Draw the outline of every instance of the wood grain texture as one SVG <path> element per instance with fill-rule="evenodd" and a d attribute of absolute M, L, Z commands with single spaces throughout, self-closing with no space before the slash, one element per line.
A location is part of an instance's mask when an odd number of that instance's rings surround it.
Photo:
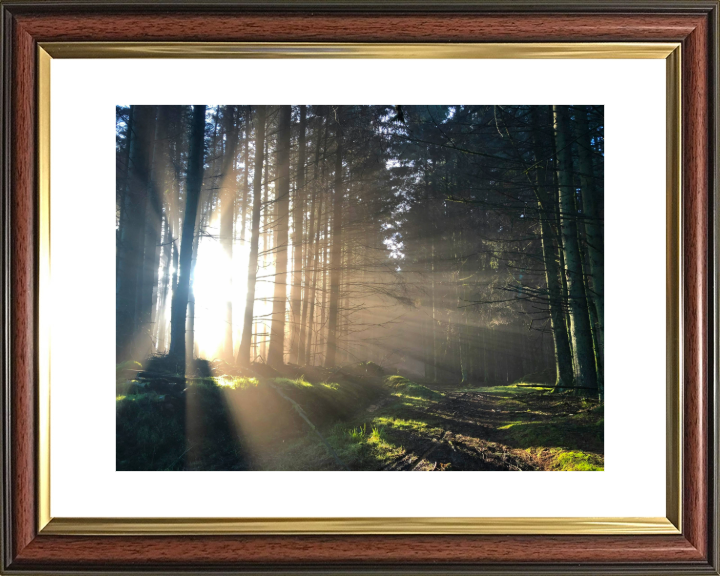
<path fill-rule="evenodd" d="M 713 525 L 711 511 L 708 390 L 710 294 L 708 223 L 714 161 L 710 155 L 713 114 L 710 70 L 714 63 L 715 30 L 709 26 L 713 13 L 679 8 L 673 13 L 520 14 L 444 13 L 393 14 L 240 12 L 134 13 L 118 8 L 117 14 L 101 14 L 90 8 L 46 14 L 40 8 L 11 14 L 13 31 L 12 134 L 12 330 L 12 481 L 11 490 L 12 568 L 17 570 L 166 569 L 296 568 L 316 572 L 318 567 L 378 569 L 426 569 L 452 566 L 470 568 L 499 564 L 553 564 L 559 573 L 583 562 L 589 571 L 630 571 L 642 563 L 644 571 L 716 573 L 708 563 Z M 363 536 L 141 537 L 36 537 L 34 495 L 35 484 L 33 398 L 35 382 L 34 346 L 35 308 L 34 91 L 35 41 L 92 41 L 374 41 L 378 42 L 683 41 L 684 271 L 684 451 L 683 536 L 590 537 L 554 536 Z"/>
<path fill-rule="evenodd" d="M 10 282 L 11 309 L 10 316 L 11 344 L 11 440 L 13 554 L 17 555 L 35 536 L 35 431 L 34 427 L 35 349 L 35 177 L 35 129 L 34 125 L 35 91 L 34 45 L 32 36 L 15 28 L 12 38 L 14 57 L 12 91 L 13 104 L 12 117 L 11 179 Z"/>
<path fill-rule="evenodd" d="M 708 376 L 709 358 L 708 323 L 711 310 L 708 298 L 709 277 L 708 256 L 708 213 L 710 197 L 709 162 L 709 87 L 708 82 L 710 69 L 709 54 L 708 23 L 703 20 L 685 42 L 683 60 L 683 187 L 684 215 L 683 232 L 684 254 L 684 387 L 685 431 L 683 448 L 684 484 L 683 517 L 685 537 L 706 557 L 709 543 L 708 536 Z"/>
<path fill-rule="evenodd" d="M 145 566 L 192 566 L 221 568 L 235 565 L 317 565 L 326 563 L 356 565 L 378 564 L 400 566 L 432 563 L 471 564 L 508 562 L 527 563 L 583 562 L 588 563 L 699 562 L 703 557 L 681 536 L 612 537 L 468 536 L 374 536 L 334 537 L 304 536 L 284 537 L 271 537 L 99 537 L 39 537 L 25 549 L 17 560 L 17 566 L 38 567 L 70 562 L 77 566 L 117 566 L 132 562 L 141 563 Z"/>
<path fill-rule="evenodd" d="M 372 15 L 342 14 L 249 14 L 122 14 L 113 16 L 88 14 L 34 15 L 25 14 L 17 16 L 17 24 L 39 41 L 118 41 L 122 40 L 193 41 L 257 41 L 436 42 L 581 41 L 660 41 L 686 38 L 699 24 L 703 17 L 696 15 L 644 15 L 640 24 L 637 16 L 625 14 L 595 15 L 531 14 L 524 15 L 472 14 Z"/>

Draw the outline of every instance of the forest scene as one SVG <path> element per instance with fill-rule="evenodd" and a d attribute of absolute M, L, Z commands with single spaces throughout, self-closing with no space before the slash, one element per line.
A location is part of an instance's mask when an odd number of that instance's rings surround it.
<path fill-rule="evenodd" d="M 604 297 L 604 109 L 594 105 L 386 105 L 136 105 L 116 107 L 116 470 L 599 471 L 604 469 L 603 339 Z"/>

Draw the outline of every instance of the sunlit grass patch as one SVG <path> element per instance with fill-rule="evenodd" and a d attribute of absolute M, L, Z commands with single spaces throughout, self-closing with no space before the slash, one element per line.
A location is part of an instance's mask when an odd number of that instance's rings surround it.
<path fill-rule="evenodd" d="M 283 378 L 276 378 L 273 380 L 275 384 L 286 386 L 293 386 L 299 388 L 312 388 L 313 384 L 305 380 L 303 375 L 295 379 Z"/>
<path fill-rule="evenodd" d="M 445 396 L 441 393 L 411 381 L 400 375 L 392 375 L 385 378 L 385 385 L 393 391 L 393 395 L 397 395 L 413 399 L 439 400 Z"/>
<path fill-rule="evenodd" d="M 348 435 L 352 440 L 357 441 L 361 439 L 365 436 L 366 430 L 366 424 L 350 429 L 347 432 Z"/>
<path fill-rule="evenodd" d="M 377 417 L 372 421 L 381 426 L 385 426 L 402 430 L 408 430 L 410 429 L 419 431 L 427 428 L 428 424 L 425 422 L 395 417 Z"/>
<path fill-rule="evenodd" d="M 557 470 L 568 471 L 600 471 L 604 470 L 604 464 L 597 455 L 587 453 L 580 451 L 570 451 L 566 452 L 561 452 L 556 456 L 553 468 Z"/>
<path fill-rule="evenodd" d="M 558 470 L 595 470 L 602 469 L 603 463 L 602 456 L 597 456 L 603 452 L 604 427 L 603 406 L 597 405 L 590 409 L 584 409 L 579 405 L 580 412 L 570 415 L 562 413 L 549 419 L 535 420 L 532 413 L 513 413 L 511 418 L 496 428 L 500 434 L 499 441 L 512 447 L 521 448 L 533 453 L 540 453 L 544 451 L 554 454 L 552 460 L 547 464 L 547 453 L 543 454 L 542 459 L 546 461 L 548 468 Z M 572 454 L 559 460 L 563 454 Z M 583 454 L 591 454 L 588 460 Z"/>
<path fill-rule="evenodd" d="M 213 379 L 218 386 L 222 388 L 237 390 L 241 390 L 259 386 L 259 379 L 251 377 L 221 376 Z"/>
<path fill-rule="evenodd" d="M 370 425 L 364 423 L 358 426 L 345 430 L 342 425 L 336 426 L 332 432 L 329 441 L 337 451 L 341 459 L 347 464 L 350 469 L 379 469 L 386 463 L 399 457 L 406 451 L 400 446 L 395 445 L 387 435 L 385 428 L 379 425 Z"/>

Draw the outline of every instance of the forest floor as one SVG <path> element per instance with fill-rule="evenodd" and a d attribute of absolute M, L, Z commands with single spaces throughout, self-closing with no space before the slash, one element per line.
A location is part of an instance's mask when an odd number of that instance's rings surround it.
<path fill-rule="evenodd" d="M 597 400 L 521 384 L 487 387 L 463 387 L 457 384 L 415 382 L 399 375 L 384 375 L 381 368 L 368 362 L 330 371 L 315 367 L 298 368 L 289 366 L 280 373 L 260 364 L 245 370 L 216 362 L 206 366 L 206 373 L 186 379 L 159 371 L 119 372 L 117 404 L 117 465 L 119 470 L 343 470 L 436 471 L 471 470 L 603 470 L 603 404 Z"/>

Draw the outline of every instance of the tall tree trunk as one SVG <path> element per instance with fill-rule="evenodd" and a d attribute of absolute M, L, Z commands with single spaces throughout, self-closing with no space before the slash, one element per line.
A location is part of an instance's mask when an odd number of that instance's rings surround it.
<path fill-rule="evenodd" d="M 307 330 L 307 342 L 304 359 L 304 364 L 310 364 L 311 360 L 313 333 L 313 323 L 315 311 L 316 295 L 316 289 L 318 277 L 318 270 L 320 266 L 318 250 L 320 239 L 320 222 L 323 204 L 322 196 L 321 195 L 318 204 L 317 220 L 318 224 L 314 244 L 316 248 L 313 252 L 312 269 L 312 277 L 309 294 L 304 303 L 310 302 Z M 313 199 L 313 208 L 314 210 L 315 199 Z M 301 344 L 305 341 L 301 338 Z M 307 309 L 305 306 L 303 312 Z"/>
<path fill-rule="evenodd" d="M 297 175 L 295 185 L 295 194 L 293 202 L 293 255 L 292 288 L 291 295 L 292 333 L 290 351 L 290 360 L 300 365 L 299 346 L 301 323 L 301 307 L 303 248 L 303 217 L 306 193 L 305 186 L 306 138 L 305 130 L 306 126 L 306 106 L 299 106 L 300 111 L 298 146 Z"/>
<path fill-rule="evenodd" d="M 576 193 L 573 181 L 573 171 L 571 149 L 571 140 L 569 136 L 569 119 L 567 106 L 554 106 L 554 117 L 558 179 L 561 210 L 561 224 L 565 262 L 565 275 L 568 287 L 570 320 L 570 334 L 574 352 L 575 386 L 584 389 L 597 387 L 595 359 L 589 315 L 584 290 L 584 282 L 581 257 L 578 243 Z"/>
<path fill-rule="evenodd" d="M 143 336 L 138 343 L 139 347 L 138 356 L 145 357 L 156 350 L 156 342 L 153 337 L 156 326 L 156 306 L 159 299 L 158 282 L 161 251 L 162 215 L 162 195 L 166 186 L 167 128 L 168 120 L 166 107 L 156 107 L 155 140 L 153 149 L 150 188 L 149 193 L 148 210 L 146 216 L 145 249 L 144 263 L 142 275 L 142 289 L 139 302 L 140 318 L 139 322 Z"/>
<path fill-rule="evenodd" d="M 133 117 L 129 156 L 130 168 L 128 188 L 121 211 L 125 216 L 125 224 L 121 231 L 118 254 L 118 272 L 116 308 L 116 352 L 118 360 L 134 357 L 136 351 L 134 347 L 138 316 L 138 296 L 141 289 L 144 255 L 145 223 L 151 176 L 151 152 L 155 126 L 155 106 L 132 106 Z"/>
<path fill-rule="evenodd" d="M 276 260 L 270 341 L 268 353 L 268 365 L 275 367 L 281 367 L 284 363 L 284 351 L 286 315 L 288 258 L 289 218 L 290 180 L 290 167 L 289 163 L 290 145 L 291 106 L 280 106 L 278 139 L 276 155 L 277 159 L 277 176 L 276 199 L 277 212 L 276 235 Z"/>
<path fill-rule="evenodd" d="M 173 294 L 171 309 L 171 339 L 170 356 L 175 358 L 177 369 L 184 372 L 186 368 L 186 342 L 185 333 L 194 247 L 195 225 L 203 178 L 204 153 L 205 105 L 195 105 L 193 109 L 188 162 L 186 193 L 186 204 L 184 213 L 179 260 L 179 274 L 177 287 Z"/>
<path fill-rule="evenodd" d="M 325 332 L 326 325 L 327 303 L 327 293 L 329 246 L 330 222 L 330 205 L 329 198 L 325 210 L 325 218 L 322 260 L 322 266 L 320 270 L 322 274 L 321 304 L 320 313 L 320 324 L 315 330 L 315 337 L 316 341 L 315 348 L 315 355 L 321 354 L 321 347 L 323 343 L 321 338 Z M 327 342 L 327 337 L 324 335 L 325 343 Z"/>
<path fill-rule="evenodd" d="M 315 148 L 312 187 L 313 191 L 312 195 L 308 227 L 307 240 L 305 279 L 305 292 L 302 304 L 301 326 L 299 336 L 297 364 L 301 365 L 309 363 L 309 357 L 310 345 L 306 342 L 311 339 L 312 311 L 310 313 L 309 325 L 305 328 L 308 321 L 308 310 L 311 301 L 314 310 L 315 286 L 317 275 L 317 262 L 318 240 L 314 239 L 315 233 L 315 210 L 320 184 L 318 179 L 319 175 L 319 164 L 322 128 L 322 121 L 318 118 L 318 128 L 316 136 L 316 144 Z M 317 228 L 319 238 L 320 214 L 318 211 Z M 312 282 L 308 275 L 312 269 Z"/>
<path fill-rule="evenodd" d="M 343 154 L 343 142 L 342 127 L 340 121 L 342 111 L 338 110 L 338 118 L 336 126 L 336 143 L 335 180 L 333 199 L 332 249 L 330 267 L 330 298 L 328 318 L 328 331 L 327 350 L 324 364 L 326 368 L 334 366 L 336 360 L 338 317 L 338 310 L 340 286 L 342 235 L 342 210 L 344 190 L 343 183 L 343 168 L 342 164 Z"/>
<path fill-rule="evenodd" d="M 225 311 L 225 334 L 222 358 L 228 362 L 232 362 L 234 357 L 233 336 L 232 286 L 233 238 L 233 224 L 235 208 L 236 182 L 235 161 L 238 137 L 238 130 L 235 116 L 236 106 L 225 106 L 224 129 L 226 137 L 221 170 L 220 189 L 220 227 L 219 231 L 220 241 L 227 263 L 227 297 Z"/>
<path fill-rule="evenodd" d="M 131 106 L 128 115 L 124 153 L 124 167 L 122 184 L 120 188 L 117 192 L 117 208 L 119 212 L 118 223 L 118 229 L 116 235 L 116 248 L 117 252 L 116 263 L 116 278 L 120 280 L 120 272 L 122 260 L 125 256 L 126 251 L 122 243 L 122 239 L 127 237 L 126 229 L 128 218 L 128 197 L 131 179 L 130 157 L 131 149 L 133 142 L 133 117 L 135 106 Z M 120 285 L 119 280 L 116 283 L 116 299 L 118 295 L 117 291 Z"/>
<path fill-rule="evenodd" d="M 240 239 L 242 244 L 244 245 L 246 233 L 246 223 L 247 219 L 246 215 L 249 192 L 249 147 L 250 139 L 249 135 L 250 121 L 250 111 L 249 109 L 245 112 L 244 119 L 245 127 L 244 136 L 243 183 L 243 195 L 241 213 L 241 228 Z"/>
<path fill-rule="evenodd" d="M 582 211 L 587 239 L 587 250 L 589 266 L 589 272 L 586 276 L 587 280 L 587 292 L 591 306 L 591 316 L 593 323 L 593 332 L 596 341 L 595 346 L 598 375 L 598 387 L 602 392 L 604 376 L 604 324 L 604 250 L 603 225 L 598 203 L 598 193 L 592 154 L 591 136 L 588 124 L 587 111 L 581 106 L 576 113 L 576 139 L 579 152 L 579 165 L 581 188 Z"/>
<path fill-rule="evenodd" d="M 556 239 L 551 223 L 556 207 L 550 199 L 544 177 L 537 168 L 536 173 L 536 195 L 538 200 L 541 240 L 550 315 L 553 340 L 555 349 L 556 387 L 572 387 L 573 377 L 572 358 L 563 308 L 561 273 L 558 263 L 558 257 Z M 531 107 L 533 131 L 535 162 L 539 164 L 543 157 L 542 135 L 538 108 Z"/>
<path fill-rule="evenodd" d="M 241 342 L 237 357 L 237 364 L 248 364 L 250 360 L 250 351 L 252 339 L 255 294 L 257 274 L 260 218 L 261 205 L 263 161 L 265 140 L 266 107 L 262 105 L 257 107 L 255 143 L 255 155 L 253 185 L 253 200 L 252 223 L 250 250 L 248 264 L 246 302 Z"/>
<path fill-rule="evenodd" d="M 436 288 L 435 265 L 435 239 L 433 235 L 431 238 L 431 320 L 432 331 L 431 329 L 432 351 L 431 377 L 433 382 L 437 382 L 437 366 L 438 362 L 437 355 L 437 350 L 438 346 L 437 341 L 437 327 L 436 304 Z"/>
<path fill-rule="evenodd" d="M 264 174 L 262 224 L 261 228 L 262 232 L 263 248 L 261 253 L 262 257 L 262 269 L 264 272 L 262 278 L 266 278 L 272 261 L 273 239 L 273 230 L 272 225 L 275 218 L 276 220 L 276 203 L 277 195 L 275 192 L 275 199 L 271 199 L 270 185 L 270 162 L 266 161 L 264 168 Z M 267 349 L 269 342 L 270 327 L 265 319 L 267 317 L 271 318 L 271 314 L 265 314 L 261 320 L 262 330 L 262 340 L 260 343 L 260 355 L 267 363 Z M 265 158 L 269 158 L 270 143 L 266 138 L 265 147 Z M 268 299 L 263 298 L 262 300 L 264 311 L 267 309 Z M 256 341 L 260 333 L 256 333 Z"/>
<path fill-rule="evenodd" d="M 164 354 L 166 345 L 165 338 L 166 310 L 167 296 L 170 284 L 170 274 L 172 246 L 172 232 L 166 211 L 164 222 L 164 231 L 162 245 L 162 273 L 158 306 L 157 325 L 157 351 Z"/>

